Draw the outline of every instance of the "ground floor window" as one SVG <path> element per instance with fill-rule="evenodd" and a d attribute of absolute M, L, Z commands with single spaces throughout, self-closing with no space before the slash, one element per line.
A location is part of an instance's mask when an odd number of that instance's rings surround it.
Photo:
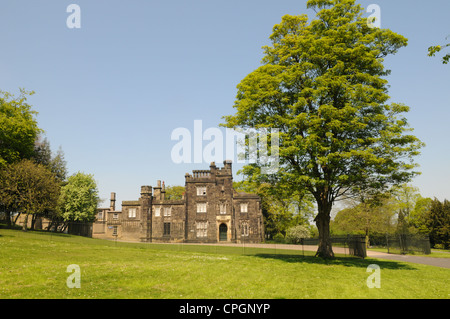
<path fill-rule="evenodd" d="M 112 235 L 115 236 L 119 235 L 118 234 L 118 226 L 113 226 L 113 231 Z"/>
<path fill-rule="evenodd" d="M 163 235 L 166 236 L 170 235 L 170 223 L 164 223 L 164 231 Z"/>
<path fill-rule="evenodd" d="M 207 237 L 207 222 L 197 222 L 196 224 L 197 232 L 197 236 L 198 238 L 202 238 Z"/>
<path fill-rule="evenodd" d="M 249 236 L 249 226 L 248 222 L 243 222 L 241 225 L 242 236 Z"/>

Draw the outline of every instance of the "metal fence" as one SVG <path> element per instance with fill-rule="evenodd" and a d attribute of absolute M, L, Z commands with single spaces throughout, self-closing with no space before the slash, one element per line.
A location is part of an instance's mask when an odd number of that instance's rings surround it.
<path fill-rule="evenodd" d="M 423 236 L 411 235 L 399 234 L 401 235 L 389 236 L 387 238 L 387 245 L 388 253 L 396 253 L 400 252 L 402 254 L 414 253 L 416 252 L 426 254 L 431 254 L 430 242 L 428 236 Z"/>
<path fill-rule="evenodd" d="M 68 234 L 76 235 L 81 236 L 88 237 L 92 237 L 93 228 L 93 224 L 88 222 L 68 222 L 67 231 Z"/>
<path fill-rule="evenodd" d="M 376 248 L 386 248 L 388 253 L 401 254 L 419 253 L 424 254 L 431 254 L 431 249 L 430 240 L 428 235 L 408 234 L 388 234 L 386 235 L 373 235 L 369 237 L 369 246 Z"/>

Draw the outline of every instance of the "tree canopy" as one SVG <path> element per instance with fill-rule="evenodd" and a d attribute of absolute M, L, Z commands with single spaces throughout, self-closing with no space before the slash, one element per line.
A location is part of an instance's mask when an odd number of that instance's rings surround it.
<path fill-rule="evenodd" d="M 356 190 L 375 190 L 386 189 L 389 185 L 406 182 L 416 175 L 413 159 L 423 144 L 413 135 L 404 114 L 409 111 L 409 107 L 400 103 L 389 103 L 388 82 L 384 77 L 391 73 L 383 66 L 383 59 L 407 45 L 407 39 L 391 30 L 369 27 L 362 7 L 353 0 L 309 0 L 306 5 L 317 12 L 316 18 L 309 22 L 307 15 L 284 15 L 280 24 L 275 25 L 270 39 L 272 44 L 264 47 L 264 55 L 261 66 L 246 76 L 237 86 L 238 92 L 234 106 L 236 114 L 224 117 L 226 128 L 279 128 L 279 170 L 275 174 L 295 191 L 306 190 L 314 196 L 318 209 L 315 219 L 319 234 L 319 245 L 317 256 L 334 257 L 329 234 L 330 212 L 335 201 L 351 194 Z M 254 169 L 253 175 L 261 171 Z M 257 162 L 254 166 L 263 165 Z"/>

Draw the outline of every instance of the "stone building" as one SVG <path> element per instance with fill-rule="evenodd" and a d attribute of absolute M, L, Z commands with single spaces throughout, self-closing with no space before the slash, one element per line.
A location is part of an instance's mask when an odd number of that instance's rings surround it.
<path fill-rule="evenodd" d="M 203 242 L 207 243 L 224 242 L 260 242 L 264 239 L 263 219 L 260 202 L 260 198 L 256 195 L 238 192 L 233 189 L 232 182 L 232 166 L 231 161 L 224 161 L 224 167 L 219 169 L 213 161 L 209 170 L 194 170 L 192 174 L 185 174 L 185 192 L 181 200 L 169 200 L 165 198 L 165 187 L 164 182 L 158 181 L 156 187 L 148 186 L 142 186 L 140 199 L 132 201 L 122 201 L 122 211 L 115 210 L 116 195 L 112 192 L 110 208 L 102 208 L 98 210 L 97 218 L 93 226 L 93 237 L 148 242 Z"/>

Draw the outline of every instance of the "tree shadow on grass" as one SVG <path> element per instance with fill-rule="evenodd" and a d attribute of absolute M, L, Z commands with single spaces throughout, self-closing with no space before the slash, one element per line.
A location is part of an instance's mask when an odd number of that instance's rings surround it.
<path fill-rule="evenodd" d="M 401 262 L 393 261 L 380 260 L 371 258 L 365 258 L 365 259 L 354 257 L 337 257 L 330 259 L 326 259 L 318 257 L 310 256 L 305 256 L 293 254 L 270 254 L 261 253 L 252 255 L 252 256 L 259 258 L 268 259 L 273 259 L 282 261 L 290 263 L 304 263 L 322 265 L 353 267 L 366 268 L 372 264 L 376 264 L 382 269 L 407 270 L 417 270 L 413 265 Z"/>

